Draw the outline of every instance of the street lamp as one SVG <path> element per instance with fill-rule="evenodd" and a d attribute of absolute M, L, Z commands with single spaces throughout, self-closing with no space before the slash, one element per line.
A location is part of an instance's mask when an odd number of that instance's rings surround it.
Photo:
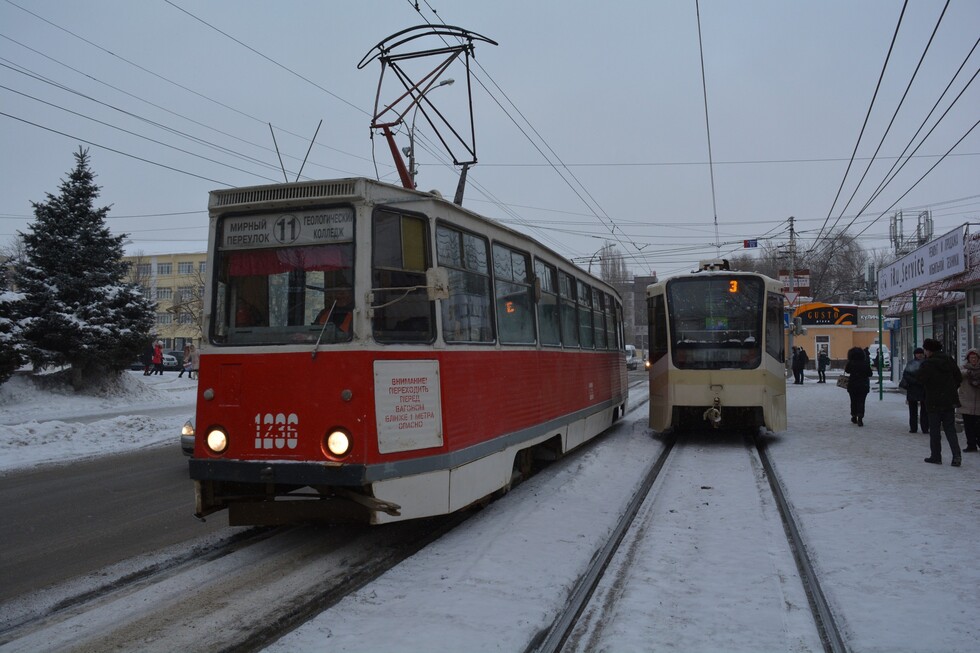
<path fill-rule="evenodd" d="M 413 187 L 416 187 L 415 178 L 417 173 L 414 143 L 415 125 L 419 105 L 426 94 L 439 87 L 453 85 L 454 79 L 450 78 L 442 81 L 435 85 L 430 87 L 420 94 L 416 102 L 411 125 L 409 132 L 409 146 L 401 151 L 409 157 L 409 171 L 412 181 Z"/>

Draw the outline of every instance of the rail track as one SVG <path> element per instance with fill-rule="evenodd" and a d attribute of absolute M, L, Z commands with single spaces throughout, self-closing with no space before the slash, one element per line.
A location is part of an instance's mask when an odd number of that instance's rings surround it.
<path fill-rule="evenodd" d="M 53 600 L 37 599 L 18 611 L 9 611 L 0 623 L 0 652 L 140 650 L 145 651 L 214 651 L 237 652 L 256 651 L 415 553 L 466 517 L 462 514 L 453 517 L 391 525 L 383 529 L 352 526 L 251 529 L 240 535 L 150 564 L 120 577 L 67 592 Z"/>
<path fill-rule="evenodd" d="M 654 461 L 620 521 L 570 594 L 569 600 L 547 631 L 540 631 L 525 651 L 536 652 L 649 649 L 659 642 L 679 650 L 744 649 L 747 644 L 762 650 L 824 650 L 830 653 L 845 653 L 848 649 L 837 620 L 820 587 L 820 580 L 809 558 L 805 542 L 766 450 L 766 437 L 746 438 L 740 442 L 714 435 L 667 438 L 660 456 Z M 711 617 L 712 600 L 728 610 L 751 612 L 769 604 L 766 612 L 776 611 L 775 627 L 768 631 L 747 613 L 745 630 L 739 633 L 716 632 Z M 745 518 L 731 514 L 732 503 L 758 503 L 761 516 L 749 524 L 732 524 L 730 536 L 739 545 L 717 542 L 717 520 Z M 733 483 L 724 481 L 731 467 L 744 467 L 746 479 Z M 772 598 L 758 597 L 752 606 L 751 587 L 762 582 Z M 704 560 L 704 567 L 684 566 L 683 560 Z M 744 553 L 758 549 L 759 560 L 747 560 Z M 662 589 L 630 586 L 635 582 L 659 585 Z M 627 620 L 629 625 L 617 631 L 617 620 Z M 637 622 L 649 619 L 650 626 L 637 628 Z M 683 620 L 694 620 L 702 625 L 683 624 Z M 648 635 L 637 642 L 637 631 Z M 781 549 L 774 559 L 772 549 Z"/>

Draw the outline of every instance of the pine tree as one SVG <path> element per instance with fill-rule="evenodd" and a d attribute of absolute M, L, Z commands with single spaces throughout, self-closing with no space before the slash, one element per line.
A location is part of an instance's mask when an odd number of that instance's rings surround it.
<path fill-rule="evenodd" d="M 121 371 L 137 356 L 153 325 L 155 307 L 134 284 L 124 282 L 128 265 L 122 260 L 125 235 L 113 236 L 104 221 L 111 207 L 94 208 L 100 188 L 94 184 L 95 175 L 89 168 L 88 150 L 80 148 L 75 154 L 76 166 L 62 183 L 58 197 L 47 193 L 47 202 L 32 203 L 35 217 L 28 234 L 22 234 L 25 247 L 23 260 L 15 266 L 14 285 L 26 296 L 20 304 L 20 325 L 29 349 L 28 355 L 34 366 L 70 365 L 72 385 L 78 390 L 89 380 L 110 371 Z"/>
<path fill-rule="evenodd" d="M 7 262 L 0 260 L 0 384 L 6 381 L 25 361 L 24 355 L 25 347 L 22 336 L 22 331 L 18 322 L 11 318 L 15 313 L 19 303 L 23 298 L 22 294 L 14 292 L 8 289 L 7 276 Z"/>

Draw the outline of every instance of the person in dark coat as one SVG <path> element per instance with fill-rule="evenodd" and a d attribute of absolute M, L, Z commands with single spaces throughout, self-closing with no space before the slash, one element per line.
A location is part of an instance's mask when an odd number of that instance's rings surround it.
<path fill-rule="evenodd" d="M 844 371 L 849 377 L 847 389 L 850 399 L 851 422 L 863 427 L 863 418 L 865 414 L 866 398 L 870 391 L 870 380 L 872 376 L 872 370 L 865 354 L 860 347 L 853 347 L 848 352 L 846 365 Z"/>
<path fill-rule="evenodd" d="M 925 390 L 918 376 L 919 371 L 925 356 L 923 348 L 916 348 L 913 353 L 913 358 L 904 369 L 900 384 L 900 388 L 906 389 L 906 401 L 909 412 L 909 433 L 916 433 L 920 426 L 923 433 L 929 433 L 928 416 L 925 405 Z"/>
<path fill-rule="evenodd" d="M 818 383 L 826 383 L 826 371 L 830 364 L 830 358 L 826 351 L 822 349 L 818 354 L 817 364 L 818 378 Z"/>
<path fill-rule="evenodd" d="M 804 371 L 809 358 L 806 352 L 802 347 L 798 347 L 793 355 L 792 366 L 794 374 L 794 382 L 797 384 L 803 384 L 804 378 Z"/>
<path fill-rule="evenodd" d="M 943 344 L 934 339 L 926 338 L 923 343 L 925 358 L 922 362 L 918 375 L 925 390 L 925 403 L 928 414 L 930 437 L 930 456 L 924 460 L 928 463 L 942 464 L 941 429 L 945 434 L 952 453 L 951 465 L 957 467 L 961 466 L 961 453 L 955 428 L 955 410 L 959 405 L 958 391 L 962 380 L 962 375 L 955 361 L 943 351 Z"/>
<path fill-rule="evenodd" d="M 140 356 L 140 361 L 143 366 L 143 376 L 149 376 L 152 372 L 154 350 L 152 341 L 145 346 Z"/>

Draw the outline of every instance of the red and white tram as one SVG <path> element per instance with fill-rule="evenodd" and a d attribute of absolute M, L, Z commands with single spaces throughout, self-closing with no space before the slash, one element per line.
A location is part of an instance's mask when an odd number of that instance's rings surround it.
<path fill-rule="evenodd" d="M 615 289 L 530 238 L 434 195 L 360 178 L 218 190 L 210 193 L 209 276 L 205 294 L 205 339 L 201 351 L 194 454 L 189 463 L 200 517 L 227 508 L 231 525 L 346 519 L 378 523 L 450 513 L 504 490 L 538 458 L 554 458 L 600 434 L 625 412 L 627 398 L 621 302 Z"/>

